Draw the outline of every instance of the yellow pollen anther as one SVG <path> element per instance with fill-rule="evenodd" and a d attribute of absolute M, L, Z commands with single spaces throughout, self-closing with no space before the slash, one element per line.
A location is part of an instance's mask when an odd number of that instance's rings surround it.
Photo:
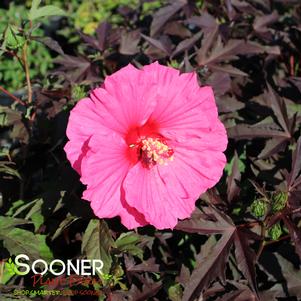
<path fill-rule="evenodd" d="M 150 168 L 157 164 L 162 165 L 168 165 L 168 161 L 169 162 L 173 160 L 173 150 L 167 145 L 166 141 L 159 137 L 157 138 L 153 138 L 149 137 L 151 138 L 145 138 L 141 140 L 141 142 L 140 155 L 139 155 L 142 162 L 145 167 Z"/>

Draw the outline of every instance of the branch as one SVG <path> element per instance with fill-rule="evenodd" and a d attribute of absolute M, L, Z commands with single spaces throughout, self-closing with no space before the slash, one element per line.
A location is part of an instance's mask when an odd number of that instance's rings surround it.
<path fill-rule="evenodd" d="M 15 101 L 24 106 L 26 105 L 22 100 L 11 93 L 1 86 L 0 85 L 0 89 L 3 93 L 7 95 Z"/>
<path fill-rule="evenodd" d="M 28 46 L 27 41 L 26 41 L 22 50 L 22 58 L 24 66 L 26 78 L 27 85 L 28 91 L 28 103 L 30 104 L 32 101 L 32 88 L 30 78 L 30 73 L 27 58 L 27 48 Z"/>

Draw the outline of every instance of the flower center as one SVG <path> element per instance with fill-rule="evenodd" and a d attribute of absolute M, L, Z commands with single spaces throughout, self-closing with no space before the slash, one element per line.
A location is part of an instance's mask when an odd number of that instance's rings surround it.
<path fill-rule="evenodd" d="M 148 137 L 141 140 L 138 146 L 138 158 L 141 162 L 144 167 L 149 169 L 157 164 L 162 165 L 168 165 L 168 162 L 173 161 L 174 155 L 173 157 L 174 152 L 173 149 L 168 146 L 166 141 L 159 137 L 154 138 Z M 134 147 L 137 145 L 131 146 L 129 147 Z"/>

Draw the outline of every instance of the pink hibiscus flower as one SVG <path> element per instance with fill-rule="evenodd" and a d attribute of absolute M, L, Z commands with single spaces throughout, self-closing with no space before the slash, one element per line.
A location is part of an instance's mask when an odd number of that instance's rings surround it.
<path fill-rule="evenodd" d="M 216 184 L 221 177 L 226 161 L 223 151 L 226 149 L 227 139 L 225 128 L 219 120 L 213 93 L 211 87 L 199 87 L 196 73 L 188 73 L 180 74 L 178 70 L 153 63 L 140 70 L 130 65 L 107 77 L 103 86 L 92 91 L 89 97 L 79 101 L 71 112 L 67 129 L 68 142 L 65 147 L 68 159 L 80 175 L 82 183 L 88 186 L 82 197 L 89 201 L 96 216 L 102 218 L 121 217 L 121 222 L 129 229 L 149 224 L 159 229 L 174 228 L 178 220 L 189 217 L 195 207 L 195 202 L 201 194 Z"/>

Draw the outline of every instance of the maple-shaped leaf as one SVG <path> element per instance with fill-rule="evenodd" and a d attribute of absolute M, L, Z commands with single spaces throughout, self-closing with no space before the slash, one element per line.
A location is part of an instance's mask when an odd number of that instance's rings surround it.
<path fill-rule="evenodd" d="M 299 137 L 297 142 L 295 150 L 293 151 L 292 158 L 292 163 L 291 170 L 287 178 L 287 182 L 288 190 L 290 190 L 296 187 L 301 184 L 301 177 L 300 173 L 301 171 L 301 159 L 300 161 L 301 155 L 301 137 Z"/>
<path fill-rule="evenodd" d="M 159 33 L 170 18 L 175 14 L 184 6 L 187 4 L 187 0 L 174 0 L 170 5 L 164 6 L 164 7 L 160 9 L 154 14 L 150 29 L 151 37 L 153 37 Z"/>
<path fill-rule="evenodd" d="M 53 74 L 62 74 L 72 83 L 95 82 L 99 81 L 99 78 L 97 76 L 97 68 L 90 60 L 83 56 L 62 55 L 54 60 L 54 62 L 62 66 Z"/>
<path fill-rule="evenodd" d="M 123 31 L 121 35 L 121 38 L 119 50 L 120 53 L 126 55 L 133 55 L 140 51 L 139 50 L 138 45 L 140 41 L 140 30 L 134 30 L 129 32 Z"/>
<path fill-rule="evenodd" d="M 288 230 L 292 241 L 295 247 L 296 252 L 301 260 L 301 230 L 289 217 L 285 216 L 283 216 L 283 219 L 284 223 Z"/>
<path fill-rule="evenodd" d="M 169 40 L 163 37 L 166 37 L 161 35 L 159 39 L 155 39 L 147 36 L 143 34 L 140 35 L 147 41 L 149 45 L 154 47 L 158 49 L 162 52 L 163 55 L 169 55 L 171 52 L 171 44 Z"/>
<path fill-rule="evenodd" d="M 225 267 L 233 241 L 234 236 L 235 228 L 225 231 L 222 237 L 213 248 L 208 256 L 204 257 L 198 262 L 196 267 L 193 271 L 189 280 L 185 287 L 182 301 L 191 301 L 198 297 L 202 290 L 204 290 L 215 278 L 219 277 L 224 279 Z"/>
<path fill-rule="evenodd" d="M 203 234 L 222 234 L 222 236 L 213 248 L 208 253 L 208 250 L 200 253 L 197 259 L 197 266 L 193 271 L 190 278 L 185 287 L 182 301 L 192 301 L 214 280 L 218 277 L 224 280 L 224 275 L 225 267 L 233 241 L 236 228 L 230 217 L 213 207 L 204 207 L 203 212 L 196 210 L 192 216 L 192 218 L 179 222 L 175 229 L 189 232 Z"/>
<path fill-rule="evenodd" d="M 150 298 L 156 295 L 158 291 L 162 288 L 162 281 L 155 282 L 148 277 L 139 277 L 143 285 L 141 291 L 136 285 L 132 284 L 131 289 L 126 293 L 128 300 L 137 301 L 141 301 L 150 300 Z"/>
<path fill-rule="evenodd" d="M 254 292 L 257 292 L 256 277 L 255 270 L 255 266 L 256 254 L 251 248 L 249 244 L 249 238 L 253 236 L 253 232 L 237 227 L 234 236 L 235 253 L 236 261 L 239 269 L 243 274 L 248 281 L 250 285 Z"/>
<path fill-rule="evenodd" d="M 80 35 L 83 41 L 93 48 L 101 52 L 105 51 L 107 48 L 112 46 L 113 45 L 113 41 L 115 41 L 115 38 L 113 38 L 114 34 L 112 27 L 108 22 L 101 22 L 97 28 L 95 32 L 96 32 L 96 37 L 88 35 L 85 34 L 79 31 L 79 35 Z M 118 41 L 119 39 L 119 34 L 118 36 Z"/>
<path fill-rule="evenodd" d="M 189 281 L 186 284 L 183 296 L 183 301 L 192 301 L 214 280 L 218 277 L 223 280 L 225 268 L 231 247 L 234 242 L 237 264 L 239 268 L 248 281 L 256 296 L 257 292 L 255 269 L 255 254 L 249 246 L 249 241 L 255 239 L 260 239 L 257 235 L 250 231 L 246 230 L 243 231 L 240 227 L 236 227 L 229 216 L 213 207 L 204 207 L 203 212 L 196 210 L 190 219 L 179 222 L 175 229 L 189 232 L 203 234 L 222 234 L 222 236 L 215 246 L 209 252 L 206 247 L 197 257 L 197 266 L 193 271 Z"/>
<path fill-rule="evenodd" d="M 268 138 L 277 138 L 290 139 L 290 134 L 282 130 L 282 128 L 275 123 L 270 117 L 268 117 L 257 123 L 253 124 L 240 123 L 232 127 L 227 129 L 227 132 L 229 137 L 237 140 L 242 139 Z"/>
<path fill-rule="evenodd" d="M 277 11 L 274 11 L 270 14 L 261 16 L 259 15 L 255 17 L 253 25 L 254 30 L 256 33 L 258 35 L 266 40 L 271 40 L 273 36 L 271 29 L 268 28 L 268 25 L 275 23 L 279 18 Z"/>
<path fill-rule="evenodd" d="M 202 207 L 203 212 L 198 209 L 195 210 L 192 215 L 191 218 L 181 221 L 176 225 L 175 229 L 187 232 L 193 233 L 206 234 L 204 235 L 213 234 L 220 234 L 226 231 L 231 231 L 235 227 L 230 218 L 221 212 L 216 209 L 212 207 Z"/>
<path fill-rule="evenodd" d="M 190 38 L 184 40 L 179 43 L 176 48 L 171 55 L 171 59 L 172 58 L 183 52 L 188 50 L 193 47 L 196 43 L 201 37 L 204 34 L 200 31 Z"/>

